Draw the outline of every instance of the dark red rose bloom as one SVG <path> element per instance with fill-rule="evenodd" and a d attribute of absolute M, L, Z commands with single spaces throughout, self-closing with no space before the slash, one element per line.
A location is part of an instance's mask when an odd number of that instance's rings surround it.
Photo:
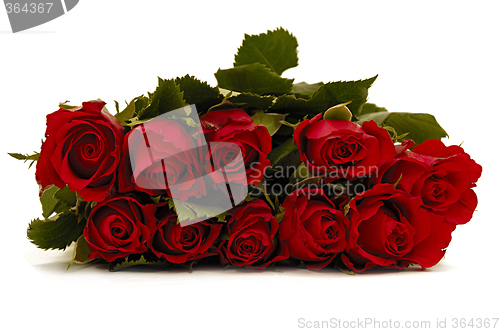
<path fill-rule="evenodd" d="M 280 224 L 280 239 L 289 247 L 290 257 L 304 261 L 308 269 L 315 270 L 320 270 L 330 263 L 336 256 L 336 255 L 344 250 L 347 244 L 346 237 L 349 225 L 349 221 L 344 215 L 344 211 L 338 209 L 339 207 L 327 197 L 322 189 L 314 189 L 306 188 L 299 189 L 288 195 L 283 204 L 285 210 L 284 217 Z"/>
<path fill-rule="evenodd" d="M 223 224 L 208 220 L 184 226 L 178 223 L 177 215 L 174 210 L 170 209 L 167 202 L 157 206 L 156 216 L 159 221 L 148 243 L 148 245 L 156 256 L 165 258 L 168 261 L 174 263 L 182 263 L 218 254 L 217 249 L 214 245 L 214 242 L 218 237 Z"/>
<path fill-rule="evenodd" d="M 189 197 L 199 197 L 206 194 L 205 185 L 199 175 L 201 171 L 200 160 L 200 151 L 199 144 L 186 131 L 180 124 L 172 120 L 161 118 L 156 118 L 136 127 L 125 136 L 123 148 L 124 152 L 120 166 L 119 182 L 119 192 L 138 190 L 153 196 L 165 194 L 183 200 Z"/>
<path fill-rule="evenodd" d="M 456 226 L 446 222 L 443 217 L 429 212 L 422 207 L 422 201 L 420 197 L 413 197 L 404 191 L 396 189 L 390 184 L 377 184 L 372 188 L 356 196 L 349 204 L 350 209 L 347 215 L 351 222 L 346 250 L 341 256 L 344 263 L 351 270 L 361 272 L 371 267 L 377 266 L 400 269 L 407 267 L 410 263 L 417 264 L 424 268 L 432 267 L 442 259 L 446 249 L 451 240 L 451 234 Z"/>
<path fill-rule="evenodd" d="M 472 189 L 482 173 L 482 169 L 460 146 L 451 146 L 447 147 L 440 140 L 430 139 L 417 146 L 411 151 L 407 150 L 400 153 L 397 157 L 382 168 L 382 172 L 374 181 L 385 183 L 396 183 L 399 179 L 398 186 L 412 195 L 421 197 L 423 201 L 423 207 L 434 213 L 445 217 L 450 222 L 454 224 L 464 224 L 470 220 L 478 202 L 477 197 Z"/>
<path fill-rule="evenodd" d="M 76 192 L 86 201 L 101 201 L 107 197 L 116 179 L 116 172 L 119 162 L 123 138 L 123 128 L 118 120 L 104 109 L 105 101 L 90 101 L 83 103 L 81 107 L 69 109 L 61 109 L 47 116 L 46 138 L 41 147 L 41 153 L 36 168 L 36 180 L 41 185 L 42 189 L 52 184 L 60 188 L 69 185 L 69 189 Z"/>
<path fill-rule="evenodd" d="M 316 175 L 327 173 L 336 173 L 345 178 L 361 177 L 365 175 L 377 173 L 380 166 L 394 157 L 396 153 L 393 142 L 385 129 L 381 128 L 373 121 L 365 121 L 361 126 L 348 120 L 321 119 L 322 114 L 318 114 L 311 119 L 307 119 L 301 122 L 294 131 L 294 142 L 299 150 L 301 159 L 312 173 Z"/>
<path fill-rule="evenodd" d="M 206 156 L 205 163 L 208 166 L 212 165 L 217 168 L 223 168 L 231 182 L 242 184 L 258 184 L 264 175 L 266 167 L 270 166 L 270 162 L 267 158 L 272 149 L 271 141 L 271 137 L 265 126 L 261 125 L 256 125 L 252 118 L 245 112 L 240 109 L 213 111 L 200 116 L 200 120 L 211 152 Z M 226 182 L 222 172 L 213 172 L 210 168 L 206 171 L 213 179 L 215 183 L 222 183 Z M 238 150 L 242 152 L 243 161 L 234 157 L 238 154 Z"/>
<path fill-rule="evenodd" d="M 90 259 L 101 258 L 109 262 L 113 261 L 118 258 L 137 253 L 142 253 L 147 251 L 146 242 L 150 239 L 151 230 L 156 226 L 156 219 L 154 214 L 156 209 L 155 205 L 143 205 L 134 198 L 129 196 L 115 196 L 99 203 L 95 206 L 90 214 L 85 228 L 83 234 L 88 243 L 89 247 L 92 252 L 89 256 Z"/>
<path fill-rule="evenodd" d="M 232 217 L 227 224 L 229 238 L 222 241 L 219 246 L 220 257 L 222 264 L 228 264 L 250 268 L 254 268 L 263 269 L 272 263 L 285 259 L 289 257 L 288 249 L 279 239 L 277 235 L 279 225 L 276 219 L 271 213 L 270 209 L 265 202 L 259 199 L 254 201 L 242 204 L 231 210 Z"/>

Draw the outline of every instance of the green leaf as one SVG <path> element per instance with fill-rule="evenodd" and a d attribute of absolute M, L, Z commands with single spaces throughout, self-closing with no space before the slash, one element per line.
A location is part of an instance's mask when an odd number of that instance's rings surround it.
<path fill-rule="evenodd" d="M 318 83 L 313 84 L 309 84 L 305 82 L 301 82 L 293 85 L 292 90 L 291 92 L 297 96 L 297 97 L 306 98 L 306 99 L 311 97 L 318 89 L 324 85 L 323 81 Z"/>
<path fill-rule="evenodd" d="M 313 100 L 317 99 L 331 102 L 335 100 L 337 104 L 352 101 L 349 105 L 349 110 L 355 115 L 359 115 L 360 107 L 366 102 L 368 94 L 368 90 L 376 79 L 378 75 L 365 80 L 351 81 L 345 81 L 333 82 L 326 84 L 319 89 L 312 98 Z"/>
<path fill-rule="evenodd" d="M 275 216 L 279 224 L 283 220 L 285 212 L 285 208 L 283 206 L 279 206 L 279 210 L 278 208 L 279 213 Z"/>
<path fill-rule="evenodd" d="M 79 223 L 76 215 L 72 213 L 62 213 L 54 220 L 41 220 L 37 218 L 30 223 L 27 231 L 27 235 L 31 242 L 42 249 L 64 249 L 69 246 L 72 242 L 77 240 L 82 234 L 85 226 L 85 222 Z"/>
<path fill-rule="evenodd" d="M 174 82 L 179 85 L 181 90 L 184 94 L 184 98 L 187 103 L 191 105 L 196 105 L 197 111 L 200 113 L 206 112 L 208 108 L 216 104 L 220 103 L 224 98 L 216 87 L 212 87 L 207 83 L 199 80 L 192 76 L 187 75 L 181 78 L 177 77 Z"/>
<path fill-rule="evenodd" d="M 207 113 L 210 112 L 215 111 L 232 110 L 236 108 L 240 107 L 225 99 L 220 103 L 215 105 L 214 105 L 208 109 Z"/>
<path fill-rule="evenodd" d="M 255 113 L 252 117 L 254 121 L 257 125 L 261 124 L 265 126 L 268 130 L 270 135 L 272 136 L 278 131 L 282 124 L 280 121 L 283 121 L 287 115 L 287 114 L 270 113 L 266 113 L 262 111 L 260 111 Z"/>
<path fill-rule="evenodd" d="M 331 82 L 322 86 L 308 99 L 297 97 L 294 95 L 285 95 L 278 97 L 275 103 L 270 110 L 273 111 L 284 111 L 297 114 L 314 116 L 325 111 L 329 108 L 338 104 L 351 101 L 349 108 L 351 112 L 355 115 L 359 114 L 359 109 L 366 101 L 368 93 L 368 89 L 378 76 L 376 76 L 365 80 Z"/>
<path fill-rule="evenodd" d="M 31 155 L 26 154 L 14 153 L 8 153 L 10 156 L 18 160 L 30 160 L 37 161 L 40 155 L 40 153 L 35 153 Z"/>
<path fill-rule="evenodd" d="M 267 67 L 258 63 L 243 65 L 234 68 L 222 70 L 220 68 L 215 74 L 219 87 L 242 92 L 249 92 L 261 95 L 270 94 L 278 95 L 288 93 L 292 90 L 293 79 L 288 79 L 282 78 Z"/>
<path fill-rule="evenodd" d="M 27 160 L 31 160 L 31 162 L 28 168 L 28 169 L 31 168 L 31 167 L 35 161 L 37 161 L 40 155 L 40 153 L 34 152 L 34 154 L 30 155 L 26 154 L 12 153 L 8 153 L 10 156 L 18 160 L 24 160 L 25 163 Z M 43 144 L 43 141 L 42 142 Z"/>
<path fill-rule="evenodd" d="M 338 269 L 343 273 L 347 275 L 355 276 L 355 272 L 343 266 L 337 266 Z"/>
<path fill-rule="evenodd" d="M 337 102 L 329 104 L 328 102 L 322 102 L 319 100 L 306 99 L 292 95 L 286 95 L 278 96 L 273 106 L 270 109 L 270 111 L 283 112 L 287 112 L 292 114 L 307 115 L 315 115 L 319 113 L 323 112 L 330 107 L 338 104 Z"/>
<path fill-rule="evenodd" d="M 67 186 L 61 189 L 53 185 L 50 185 L 44 189 L 40 199 L 42 206 L 42 214 L 44 218 L 49 218 L 54 212 L 57 213 L 61 212 L 65 209 L 75 206 L 77 201 L 75 193 L 70 190 Z"/>
<path fill-rule="evenodd" d="M 370 103 L 366 103 L 364 104 L 363 104 L 359 113 L 359 116 L 372 113 L 387 112 L 388 112 L 386 108 L 376 106 L 375 104 Z"/>
<path fill-rule="evenodd" d="M 292 137 L 282 144 L 274 148 L 268 156 L 268 158 L 271 162 L 272 167 L 278 166 L 298 166 L 300 163 L 300 159 L 297 147 L 294 143 Z"/>
<path fill-rule="evenodd" d="M 77 107 L 79 106 L 74 106 L 66 104 L 70 101 L 66 100 L 65 102 L 61 103 L 58 104 L 59 108 L 66 109 L 72 109 Z"/>
<path fill-rule="evenodd" d="M 169 207 L 175 210 L 177 214 L 179 223 L 185 221 L 189 221 L 199 219 L 204 219 L 217 217 L 220 222 L 222 220 L 219 217 L 225 218 L 224 214 L 226 211 L 221 212 L 221 208 L 217 207 L 217 204 L 210 204 L 202 205 L 191 202 L 185 201 L 175 200 L 175 204 L 172 198 L 169 202 Z"/>
<path fill-rule="evenodd" d="M 226 100 L 233 104 L 245 110 L 249 110 L 256 109 L 264 111 L 271 107 L 276 97 L 268 95 L 266 96 L 262 96 L 252 93 L 244 92 L 238 94 L 235 96 L 231 96 Z"/>
<path fill-rule="evenodd" d="M 136 112 L 136 101 L 143 97 L 144 96 L 140 96 L 135 98 L 129 103 L 128 104 L 123 111 L 116 114 L 115 116 L 120 122 L 124 122 L 132 118 Z"/>
<path fill-rule="evenodd" d="M 145 118 L 141 120 L 140 120 L 136 117 L 122 124 L 125 126 L 134 127 L 140 124 L 145 123 L 153 119 L 151 118 Z"/>
<path fill-rule="evenodd" d="M 48 186 L 50 187 L 45 188 L 41 196 L 40 197 L 40 201 L 42 205 L 42 214 L 44 218 L 48 218 L 55 210 L 57 205 L 60 201 L 54 197 L 55 193 L 59 190 L 59 188 L 53 185 Z"/>
<path fill-rule="evenodd" d="M 226 218 L 227 216 L 231 216 L 232 215 L 228 212 L 230 211 L 226 211 L 226 212 L 220 214 L 216 216 L 218 222 L 225 222 L 223 223 L 227 222 Z"/>
<path fill-rule="evenodd" d="M 298 183 L 306 179 L 313 177 L 313 173 L 312 175 L 307 168 L 304 163 L 301 163 L 297 168 L 290 178 L 290 183 Z"/>
<path fill-rule="evenodd" d="M 269 32 L 257 35 L 246 35 L 235 57 L 234 67 L 256 63 L 262 64 L 266 66 L 273 72 L 280 76 L 286 70 L 298 65 L 297 49 L 298 45 L 296 38 L 285 29 L 281 28 Z"/>
<path fill-rule="evenodd" d="M 373 120 L 377 122 L 377 124 L 393 127 L 398 134 L 410 132 L 405 138 L 414 140 L 416 145 L 421 143 L 426 140 L 431 138 L 440 139 L 449 135 L 446 132 L 439 124 L 433 115 L 421 113 L 376 112 L 378 113 L 370 113 L 358 117 L 358 124 L 361 124 L 365 121 Z"/>
<path fill-rule="evenodd" d="M 128 267 L 140 265 L 146 265 L 167 266 L 171 264 L 167 262 L 152 261 L 148 259 L 141 255 L 139 258 L 132 258 L 129 256 L 127 256 L 123 259 L 118 260 L 110 263 L 108 264 L 108 268 L 110 272 L 115 272 L 119 270 L 121 270 Z"/>
<path fill-rule="evenodd" d="M 159 78 L 157 79 L 159 80 L 157 89 L 151 94 L 149 100 L 150 104 L 142 109 L 137 113 L 139 121 L 140 120 L 148 118 L 152 118 L 165 113 L 185 106 L 185 102 L 183 98 L 183 92 L 181 92 L 179 87 L 173 79 L 166 80 Z"/>
<path fill-rule="evenodd" d="M 68 266 L 68 268 L 74 263 L 80 264 L 84 264 L 89 262 L 92 260 L 88 257 L 91 252 L 91 251 L 86 240 L 82 234 L 77 240 L 75 244 L 73 253 L 73 257 Z"/>
<path fill-rule="evenodd" d="M 75 206 L 77 201 L 76 194 L 76 193 L 70 190 L 68 186 L 64 188 L 60 189 L 55 192 L 54 197 L 56 199 L 70 207 Z"/>
<path fill-rule="evenodd" d="M 150 97 L 143 96 L 139 96 L 141 97 L 136 97 L 136 99 L 134 103 L 135 105 L 135 109 L 134 116 L 135 118 L 138 114 L 140 112 L 146 107 L 148 106 L 150 101 L 149 98 Z"/>

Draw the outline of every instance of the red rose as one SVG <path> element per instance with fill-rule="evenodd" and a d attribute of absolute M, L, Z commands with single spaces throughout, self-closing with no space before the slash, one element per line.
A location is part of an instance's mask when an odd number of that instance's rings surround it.
<path fill-rule="evenodd" d="M 213 163 L 216 168 L 224 167 L 224 170 L 229 177 L 231 182 L 242 184 L 258 184 L 264 175 L 266 167 L 270 166 L 270 162 L 267 158 L 272 149 L 271 141 L 271 137 L 265 126 L 261 125 L 256 125 L 252 118 L 245 112 L 240 109 L 213 111 L 200 116 L 200 120 L 210 149 L 210 153 L 205 157 L 205 165 L 209 166 Z M 210 174 L 215 183 L 225 183 L 224 173 L 218 172 L 214 172 L 209 168 L 206 174 Z M 236 150 L 241 150 L 243 160 L 234 157 L 240 152 Z"/>
<path fill-rule="evenodd" d="M 406 267 L 411 263 L 417 264 L 424 268 L 434 266 L 443 258 L 446 248 L 451 240 L 451 234 L 456 226 L 446 222 L 443 217 L 430 213 L 422 208 L 422 200 L 418 197 L 412 197 L 406 192 L 396 189 L 390 184 L 377 184 L 372 188 L 356 196 L 349 204 L 350 209 L 347 216 L 351 221 L 346 252 L 341 256 L 344 263 L 351 270 L 361 272 L 373 266 L 378 266 L 401 269 Z"/>
<path fill-rule="evenodd" d="M 127 196 L 115 196 L 97 204 L 90 214 L 85 228 L 83 234 L 88 243 L 89 247 L 92 252 L 89 256 L 89 259 L 102 258 L 109 262 L 113 261 L 118 258 L 131 254 L 147 252 L 146 242 L 150 239 L 151 229 L 155 228 L 156 220 L 154 213 L 156 209 L 154 205 L 142 205 L 135 198 Z"/>
<path fill-rule="evenodd" d="M 178 222 L 176 212 L 168 208 L 168 202 L 157 206 L 156 216 L 159 221 L 151 236 L 148 245 L 156 256 L 165 258 L 168 261 L 174 263 L 185 263 L 185 262 L 203 258 L 208 256 L 217 255 L 217 248 L 213 246 L 214 242 L 218 237 L 223 224 L 210 221 L 204 221 L 188 225 L 183 227 Z"/>
<path fill-rule="evenodd" d="M 42 144 L 40 156 L 36 168 L 36 179 L 43 189 L 52 184 L 62 188 L 69 184 L 69 189 L 76 192 L 86 201 L 103 201 L 112 188 L 116 178 L 116 172 L 119 162 L 123 137 L 123 129 L 118 120 L 103 109 L 105 102 L 101 101 L 83 102 L 81 107 L 69 109 L 61 109 L 47 116 L 46 140 Z"/>
<path fill-rule="evenodd" d="M 321 119 L 322 114 L 318 114 L 311 119 L 307 119 L 301 122 L 294 131 L 294 142 L 297 146 L 302 160 L 311 172 L 316 175 L 327 173 L 336 173 L 345 178 L 361 177 L 368 174 L 377 173 L 380 166 L 394 157 L 396 153 L 393 142 L 385 129 L 381 128 L 373 121 L 365 121 L 361 126 L 348 120 Z"/>
<path fill-rule="evenodd" d="M 206 194 L 205 185 L 200 177 L 200 150 L 199 146 L 180 124 L 172 120 L 161 118 L 156 118 L 136 127 L 126 135 L 123 148 L 124 154 L 120 165 L 119 192 L 125 192 L 137 190 L 147 193 L 152 196 L 164 194 L 183 200 L 191 196 L 198 197 Z"/>
<path fill-rule="evenodd" d="M 219 246 L 220 257 L 222 264 L 228 264 L 253 268 L 263 269 L 272 263 L 285 259 L 289 256 L 287 247 L 278 239 L 277 234 L 279 225 L 276 219 L 271 213 L 270 209 L 265 202 L 259 199 L 236 207 L 232 211 L 232 217 L 227 224 L 229 238 L 222 241 Z"/>
<path fill-rule="evenodd" d="M 395 183 L 399 180 L 398 187 L 408 192 L 413 196 L 420 196 L 423 201 L 423 207 L 436 214 L 446 217 L 448 221 L 454 224 L 464 224 L 470 220 L 477 205 L 477 197 L 472 189 L 481 174 L 482 169 L 460 146 L 451 146 L 447 147 L 440 140 L 430 139 L 417 146 L 411 151 L 403 151 L 392 161 L 382 168 L 382 172 L 375 181 L 386 183 Z"/>
<path fill-rule="evenodd" d="M 339 211 L 337 206 L 327 197 L 322 189 L 315 189 L 305 188 L 296 190 L 287 197 L 282 205 L 285 210 L 284 217 L 280 224 L 280 238 L 287 246 L 290 253 L 290 257 L 304 261 L 308 269 L 315 270 L 320 270 L 330 263 L 336 256 L 340 252 L 344 251 L 346 244 L 346 236 L 349 224 L 349 220 L 344 215 L 343 210 Z"/>

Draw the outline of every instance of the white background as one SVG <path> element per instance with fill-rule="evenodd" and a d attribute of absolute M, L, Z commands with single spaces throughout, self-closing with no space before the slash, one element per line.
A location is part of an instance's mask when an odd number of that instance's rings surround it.
<path fill-rule="evenodd" d="M 376 2 L 273 2 L 269 1 L 233 2 L 110 1 L 83 0 L 69 13 L 51 22 L 24 32 L 11 34 L 6 12 L 0 7 L 0 135 L 1 181 L 0 266 L 1 272 L 0 329 L 4 331 L 34 330 L 43 331 L 139 331 L 212 331 L 300 331 L 298 320 L 362 319 L 366 317 L 381 320 L 429 320 L 435 328 L 436 319 L 446 319 L 450 330 L 453 318 L 499 318 L 499 280 L 498 153 L 500 52 L 498 48 L 500 26 L 496 2 Z M 233 56 L 246 33 L 257 34 L 281 26 L 288 28 L 299 40 L 299 67 L 285 71 L 285 76 L 308 82 L 363 79 L 380 74 L 370 92 L 369 100 L 392 111 L 433 113 L 451 137 L 446 144 L 460 144 L 484 169 L 476 190 L 479 205 L 472 221 L 456 230 L 445 259 L 433 269 L 350 276 L 331 270 L 316 273 L 305 270 L 265 271 L 196 269 L 192 274 L 182 270 L 135 269 L 112 273 L 99 266 L 74 266 L 65 270 L 72 251 L 40 251 L 26 239 L 26 229 L 30 220 L 41 215 L 33 169 L 9 157 L 6 152 L 28 153 L 39 150 L 44 131 L 46 115 L 56 110 L 58 103 L 67 100 L 78 105 L 87 100 L 101 98 L 114 110 L 113 99 L 122 103 L 155 88 L 158 77 L 169 78 L 191 74 L 216 86 L 213 74 L 218 68 L 232 68 Z"/>

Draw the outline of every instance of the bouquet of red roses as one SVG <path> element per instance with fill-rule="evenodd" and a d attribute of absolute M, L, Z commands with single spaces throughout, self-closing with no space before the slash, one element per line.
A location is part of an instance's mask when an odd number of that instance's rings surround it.
<path fill-rule="evenodd" d="M 284 71 L 297 65 L 297 40 L 282 28 L 259 35 L 246 36 L 235 57 L 234 68 L 216 71 L 217 88 L 190 76 L 159 81 L 156 91 L 132 99 L 122 110 L 115 100 L 116 114 L 112 116 L 102 100 L 92 100 L 75 107 L 62 102 L 57 110 L 47 116 L 47 128 L 40 152 L 32 155 L 10 154 L 17 159 L 36 161 L 36 179 L 40 187 L 43 218 L 31 221 L 26 235 L 41 249 L 65 249 L 75 241 L 72 263 L 108 262 L 110 270 L 136 264 L 155 264 L 170 265 L 208 262 L 262 269 L 272 265 L 304 266 L 314 271 L 331 265 L 345 271 L 361 272 L 374 267 L 402 269 L 414 264 L 428 269 L 443 258 L 456 226 L 469 222 L 477 205 L 477 197 L 472 189 L 483 170 L 460 146 L 445 146 L 440 140 L 446 133 L 431 114 L 390 112 L 367 102 L 368 89 L 376 79 L 308 84 L 281 77 Z"/>

